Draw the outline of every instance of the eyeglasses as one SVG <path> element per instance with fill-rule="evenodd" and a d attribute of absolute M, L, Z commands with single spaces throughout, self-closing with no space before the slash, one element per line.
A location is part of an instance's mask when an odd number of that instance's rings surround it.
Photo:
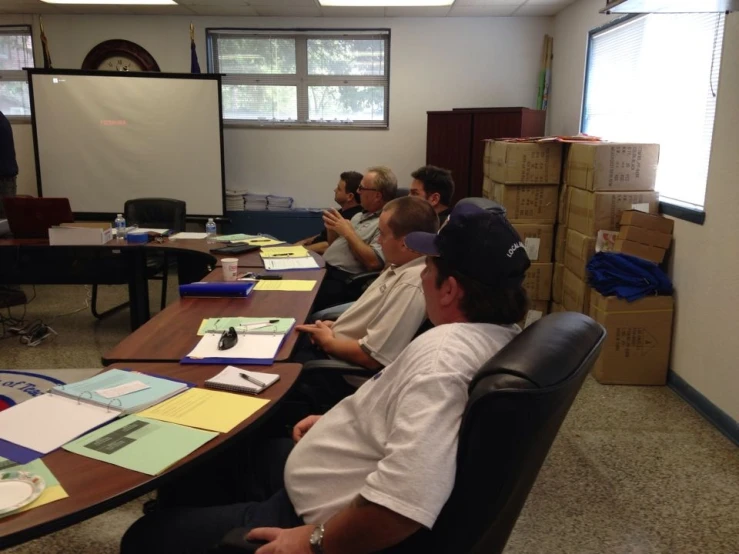
<path fill-rule="evenodd" d="M 362 191 L 377 191 L 380 189 L 366 187 L 360 184 L 357 190 L 361 192 Z"/>

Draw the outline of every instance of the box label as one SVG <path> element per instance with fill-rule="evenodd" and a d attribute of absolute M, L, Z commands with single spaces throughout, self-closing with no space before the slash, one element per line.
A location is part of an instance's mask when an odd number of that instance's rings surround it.
<path fill-rule="evenodd" d="M 524 243 L 525 249 L 528 256 L 531 261 L 538 261 L 539 255 L 539 251 L 541 240 L 540 238 L 529 237 L 524 239 Z"/>

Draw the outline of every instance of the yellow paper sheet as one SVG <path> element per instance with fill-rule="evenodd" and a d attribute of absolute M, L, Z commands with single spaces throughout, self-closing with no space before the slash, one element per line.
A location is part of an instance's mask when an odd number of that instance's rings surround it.
<path fill-rule="evenodd" d="M 140 417 L 154 419 L 202 429 L 226 433 L 267 404 L 269 400 L 243 395 L 197 388 L 193 388 L 188 391 L 137 414 Z"/>
<path fill-rule="evenodd" d="M 24 512 L 67 497 L 69 496 L 60 484 L 46 488 L 43 492 L 34 502 L 12 513 L 17 513 Z"/>
<path fill-rule="evenodd" d="M 284 242 L 276 239 L 264 238 L 257 238 L 255 239 L 248 239 L 233 241 L 231 241 L 231 244 L 244 244 L 251 245 L 268 247 L 277 245 L 284 244 Z"/>
<path fill-rule="evenodd" d="M 281 257 L 285 256 L 296 257 L 306 257 L 310 255 L 305 247 L 301 246 L 286 246 L 280 247 L 263 248 L 260 253 L 262 258 Z"/>
<path fill-rule="evenodd" d="M 314 288 L 316 281 L 312 280 L 259 280 L 254 289 L 254 290 L 261 291 L 310 291 Z"/>

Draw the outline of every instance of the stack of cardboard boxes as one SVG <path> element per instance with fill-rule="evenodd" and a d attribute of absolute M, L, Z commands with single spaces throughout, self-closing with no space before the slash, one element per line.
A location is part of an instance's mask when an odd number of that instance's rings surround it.
<path fill-rule="evenodd" d="M 562 156 L 562 143 L 546 141 L 523 141 L 519 139 L 514 141 L 498 140 L 486 141 L 484 171 L 483 195 L 496 201 L 506 208 L 508 218 L 521 236 L 532 264 L 527 273 L 524 284 L 531 302 L 530 310 L 522 325 L 527 326 L 548 312 L 553 273 L 554 227 L 557 215 Z"/>
<path fill-rule="evenodd" d="M 626 210 L 634 209 L 656 214 L 658 208 L 658 194 L 654 191 L 657 166 L 659 158 L 659 145 L 588 142 L 570 144 L 563 172 L 564 185 L 560 199 L 559 222 L 556 239 L 553 301 L 562 306 L 554 306 L 553 311 L 574 311 L 589 314 L 590 290 L 587 284 L 587 264 L 594 254 L 598 230 L 613 231 L 618 230 L 621 214 Z"/>

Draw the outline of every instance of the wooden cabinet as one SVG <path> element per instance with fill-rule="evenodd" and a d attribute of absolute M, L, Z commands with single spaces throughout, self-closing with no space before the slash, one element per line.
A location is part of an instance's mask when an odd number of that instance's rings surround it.
<path fill-rule="evenodd" d="M 461 108 L 448 111 L 428 111 L 426 163 L 450 169 L 455 181 L 455 193 L 453 201 L 469 196 L 481 196 L 483 179 L 483 156 L 485 139 L 544 135 L 546 111 L 517 108 Z"/>

